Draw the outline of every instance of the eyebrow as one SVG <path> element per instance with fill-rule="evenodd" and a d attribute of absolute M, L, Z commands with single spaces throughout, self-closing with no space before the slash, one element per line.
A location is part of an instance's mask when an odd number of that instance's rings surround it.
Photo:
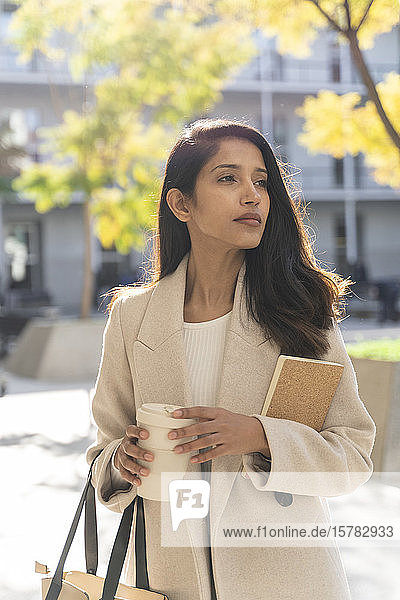
<path fill-rule="evenodd" d="M 218 165 L 212 169 L 211 169 L 210 173 L 216 169 L 219 168 L 223 167 L 224 168 L 241 169 L 241 166 L 236 164 L 222 164 Z M 267 174 L 267 170 L 263 168 L 256 168 L 255 171 L 259 172 L 263 172 Z"/>

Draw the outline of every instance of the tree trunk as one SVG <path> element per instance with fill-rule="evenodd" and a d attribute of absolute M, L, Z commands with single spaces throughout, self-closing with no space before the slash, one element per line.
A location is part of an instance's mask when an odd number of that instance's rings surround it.
<path fill-rule="evenodd" d="M 85 247 L 83 259 L 84 259 L 83 272 L 83 283 L 81 301 L 81 307 L 80 318 L 88 318 L 90 315 L 92 306 L 93 290 L 94 278 L 91 265 L 92 261 L 91 242 L 91 223 L 90 204 L 89 197 L 86 196 L 83 203 L 84 243 Z"/>
<path fill-rule="evenodd" d="M 357 34 L 353 29 L 348 31 L 344 32 L 348 39 L 352 57 L 363 82 L 367 89 L 369 98 L 374 104 L 378 114 L 389 136 L 396 147 L 400 150 L 400 135 L 394 128 L 387 115 L 383 107 L 370 73 L 358 44 Z"/>

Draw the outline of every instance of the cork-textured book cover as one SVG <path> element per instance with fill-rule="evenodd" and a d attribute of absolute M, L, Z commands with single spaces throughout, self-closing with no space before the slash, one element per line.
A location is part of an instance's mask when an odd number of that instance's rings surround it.
<path fill-rule="evenodd" d="M 331 402 L 343 373 L 344 366 L 338 363 L 292 356 L 280 355 L 278 359 L 261 414 L 265 416 L 287 419 L 299 422 L 320 431 L 322 427 Z"/>
<path fill-rule="evenodd" d="M 280 355 L 278 359 L 261 413 L 262 416 L 266 416 L 291 420 L 304 424 L 318 431 L 322 429 L 325 418 L 343 372 L 344 365 L 337 363 L 315 359 L 284 355 Z M 248 478 L 243 465 L 241 471 L 243 476 Z"/>

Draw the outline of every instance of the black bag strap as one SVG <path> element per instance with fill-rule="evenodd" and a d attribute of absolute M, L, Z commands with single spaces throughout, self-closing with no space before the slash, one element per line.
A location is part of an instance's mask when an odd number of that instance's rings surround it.
<path fill-rule="evenodd" d="M 95 491 L 93 485 L 90 485 L 88 489 L 85 504 L 85 516 L 84 537 L 85 549 L 86 573 L 96 575 L 98 564 L 98 543 L 97 522 L 95 496 Z"/>
<path fill-rule="evenodd" d="M 96 575 L 98 563 L 98 547 L 97 526 L 95 496 L 93 486 L 89 486 L 88 492 L 85 505 L 85 546 L 86 568 L 87 573 Z M 136 502 L 135 552 L 136 570 L 136 587 L 143 589 L 149 590 L 146 547 L 145 521 L 142 497 L 138 496 L 132 503 Z M 113 559 L 111 573 L 113 573 L 117 563 Z M 113 554 L 111 553 L 109 564 L 109 570 Z M 117 533 L 114 546 L 119 538 Z M 130 522 L 128 534 L 130 532 L 131 524 Z M 121 518 L 120 528 L 123 522 Z M 124 559 L 121 564 L 121 570 L 124 561 Z M 129 544 L 129 537 L 126 543 Z"/>
<path fill-rule="evenodd" d="M 100 600 L 114 600 L 117 588 L 126 554 L 129 540 L 133 515 L 134 503 L 133 501 L 124 511 L 114 543 L 109 562 L 106 576 L 103 587 L 102 595 Z"/>
<path fill-rule="evenodd" d="M 135 503 L 137 507 L 135 538 L 136 576 L 136 587 L 149 590 L 147 567 L 145 530 L 143 500 L 140 496 L 136 496 L 132 502 L 124 511 L 110 557 L 106 576 L 103 587 L 102 600 L 113 600 L 115 595 L 128 547 Z M 98 549 L 97 526 L 94 489 L 91 480 L 93 466 L 102 449 L 93 460 L 90 467 L 86 484 L 83 491 L 58 564 L 47 593 L 45 600 L 57 600 L 62 589 L 62 578 L 65 562 L 77 529 L 80 518 L 85 504 L 85 550 L 87 573 L 96 574 L 98 558 Z"/>
<path fill-rule="evenodd" d="M 83 491 L 74 517 L 63 549 L 54 575 L 48 590 L 45 600 L 57 600 L 58 597 L 61 591 L 62 583 L 62 578 L 65 562 L 77 529 L 80 518 L 86 498 L 88 489 L 91 484 L 91 475 L 94 462 L 99 454 L 92 460 L 86 484 Z"/>
<path fill-rule="evenodd" d="M 149 590 L 148 572 L 147 565 L 146 542 L 145 521 L 143 505 L 143 498 L 140 496 L 136 496 L 136 518 L 135 541 L 136 578 L 136 586 L 137 588 Z"/>

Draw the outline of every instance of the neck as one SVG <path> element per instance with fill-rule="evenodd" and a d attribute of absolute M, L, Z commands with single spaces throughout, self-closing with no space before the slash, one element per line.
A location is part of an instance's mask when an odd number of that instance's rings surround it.
<path fill-rule="evenodd" d="M 192 247 L 190 251 L 186 277 L 185 304 L 206 309 L 211 309 L 219 307 L 232 307 L 237 277 L 245 257 L 245 251 L 232 251 L 219 255 L 205 251 L 197 251 Z"/>

